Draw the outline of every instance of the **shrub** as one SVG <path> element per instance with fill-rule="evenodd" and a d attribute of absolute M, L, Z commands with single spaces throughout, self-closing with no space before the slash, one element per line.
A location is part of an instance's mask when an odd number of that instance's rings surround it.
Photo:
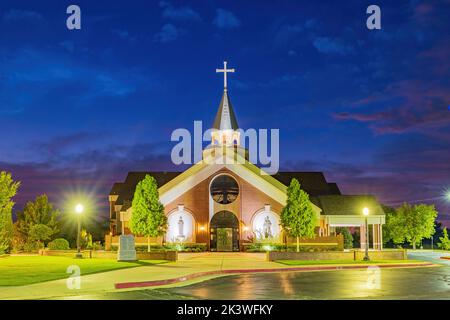
<path fill-rule="evenodd" d="M 40 249 L 43 248 L 43 243 L 39 242 L 35 242 L 29 241 L 23 245 L 23 250 L 26 252 L 36 252 Z"/>
<path fill-rule="evenodd" d="M 207 249 L 207 243 L 167 243 L 163 245 L 152 245 L 151 248 L 152 248 L 151 252 L 177 251 L 184 252 L 205 252 Z M 141 244 L 134 247 L 137 252 L 148 252 L 146 245 Z M 110 247 L 112 251 L 117 251 L 118 247 L 114 245 Z"/>
<path fill-rule="evenodd" d="M 70 248 L 69 242 L 66 239 L 62 238 L 58 238 L 52 241 L 48 244 L 48 248 L 52 250 L 69 250 Z"/>
<path fill-rule="evenodd" d="M 9 247 L 6 241 L 2 242 L 0 242 L 0 256 L 7 253 Z"/>
<path fill-rule="evenodd" d="M 296 252 L 297 248 L 296 244 L 290 244 L 286 245 L 281 243 L 252 243 L 245 246 L 245 251 L 250 252 L 258 252 L 275 251 L 292 252 Z M 314 252 L 331 251 L 335 251 L 339 250 L 337 246 L 331 245 L 316 245 L 318 246 L 310 245 L 299 245 L 299 252 Z"/>
<path fill-rule="evenodd" d="M 92 250 L 104 250 L 104 247 L 100 241 L 96 241 L 98 242 L 94 242 L 92 245 Z"/>
<path fill-rule="evenodd" d="M 337 229 L 336 227 L 336 232 L 342 234 L 343 236 L 344 244 L 344 248 L 347 249 L 352 249 L 353 247 L 353 236 L 347 227 L 339 227 Z"/>
<path fill-rule="evenodd" d="M 440 248 L 443 250 L 450 250 L 450 240 L 448 235 L 447 228 L 444 228 L 443 231 L 443 236 L 438 239 L 440 239 L 440 243 L 438 243 L 439 248 Z"/>
<path fill-rule="evenodd" d="M 276 251 L 285 251 L 287 246 L 281 243 L 257 242 L 259 243 L 252 243 L 246 246 L 245 247 L 245 251 L 250 252 L 257 252 Z"/>

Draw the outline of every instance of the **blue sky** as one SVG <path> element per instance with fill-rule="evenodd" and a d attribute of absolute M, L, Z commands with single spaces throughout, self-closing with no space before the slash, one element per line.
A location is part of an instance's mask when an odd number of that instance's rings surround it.
<path fill-rule="evenodd" d="M 72 188 L 92 189 L 101 205 L 106 205 L 106 196 L 112 183 L 123 179 L 128 171 L 147 170 L 178 170 L 170 162 L 170 133 L 177 128 L 193 128 L 194 119 L 211 125 L 222 93 L 222 77 L 214 72 L 226 59 L 237 71 L 229 77 L 230 94 L 241 128 L 280 128 L 281 164 L 283 170 L 324 171 L 329 181 L 336 181 L 345 193 L 374 193 L 385 204 L 398 205 L 404 201 L 437 203 L 442 218 L 449 224 L 449 206 L 441 197 L 445 189 L 450 187 L 450 171 L 449 52 L 449 1 L 276 1 L 13 1 L 3 0 L 0 5 L 0 158 L 0 169 L 11 171 L 14 177 L 22 181 L 17 208 L 40 193 L 47 193 L 57 203 L 62 191 Z M 82 30 L 70 31 L 65 27 L 66 9 L 69 4 L 79 4 L 82 14 Z M 382 12 L 382 30 L 369 31 L 366 27 L 366 7 L 378 3 Z"/>

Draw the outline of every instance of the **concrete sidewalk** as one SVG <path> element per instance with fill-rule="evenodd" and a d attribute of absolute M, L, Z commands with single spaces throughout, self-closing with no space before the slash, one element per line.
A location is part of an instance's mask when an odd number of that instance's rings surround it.
<path fill-rule="evenodd" d="M 68 289 L 67 284 L 67 279 L 58 280 L 17 287 L 0 287 L 0 299 L 40 299 L 67 296 L 76 296 L 97 293 L 116 291 L 115 284 L 162 280 L 167 279 L 188 277 L 189 275 L 202 272 L 210 272 L 228 270 L 249 270 L 268 269 L 275 270 L 288 269 L 293 267 L 265 260 L 265 254 L 255 253 L 180 253 L 178 262 L 172 262 L 158 265 L 137 267 L 81 276 L 81 289 Z M 165 287 L 185 285 L 217 277 L 223 276 L 223 274 L 212 274 L 204 277 L 200 277 L 168 285 L 160 286 Z M 136 290 L 142 288 L 128 288 L 120 291 L 129 290 Z M 307 268 L 312 266 L 302 266 Z"/>

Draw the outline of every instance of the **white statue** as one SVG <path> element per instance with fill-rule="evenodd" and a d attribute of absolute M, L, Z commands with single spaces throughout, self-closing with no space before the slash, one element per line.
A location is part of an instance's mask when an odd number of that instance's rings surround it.
<path fill-rule="evenodd" d="M 180 238 L 184 238 L 184 233 L 183 235 L 184 227 L 184 222 L 182 218 L 182 216 L 180 216 L 178 223 L 178 237 Z"/>
<path fill-rule="evenodd" d="M 266 216 L 265 221 L 264 219 L 263 232 L 265 238 L 270 238 L 272 237 L 272 233 L 271 226 L 272 224 L 269 218 L 269 216 Z"/>

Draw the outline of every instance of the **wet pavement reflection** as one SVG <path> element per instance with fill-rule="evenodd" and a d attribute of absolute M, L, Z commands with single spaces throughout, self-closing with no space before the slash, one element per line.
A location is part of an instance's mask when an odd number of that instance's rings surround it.
<path fill-rule="evenodd" d="M 378 274 L 364 270 L 300 273 L 238 275 L 219 278 L 196 284 L 167 290 L 173 293 L 191 296 L 202 299 L 333 299 L 450 299 L 450 267 L 433 267 L 431 268 L 397 269 L 380 269 Z"/>
<path fill-rule="evenodd" d="M 311 272 L 301 272 L 254 274 L 232 275 L 213 279 L 199 283 L 181 287 L 166 289 L 152 289 L 123 292 L 114 292 L 74 298 L 99 299 L 215 299 L 223 300 L 248 299 L 340 299 L 450 299 L 450 261 L 444 261 L 438 258 L 443 254 L 437 253 L 412 253 L 409 258 L 423 260 L 442 264 L 438 267 L 382 269 L 371 267 L 367 269 Z"/>

